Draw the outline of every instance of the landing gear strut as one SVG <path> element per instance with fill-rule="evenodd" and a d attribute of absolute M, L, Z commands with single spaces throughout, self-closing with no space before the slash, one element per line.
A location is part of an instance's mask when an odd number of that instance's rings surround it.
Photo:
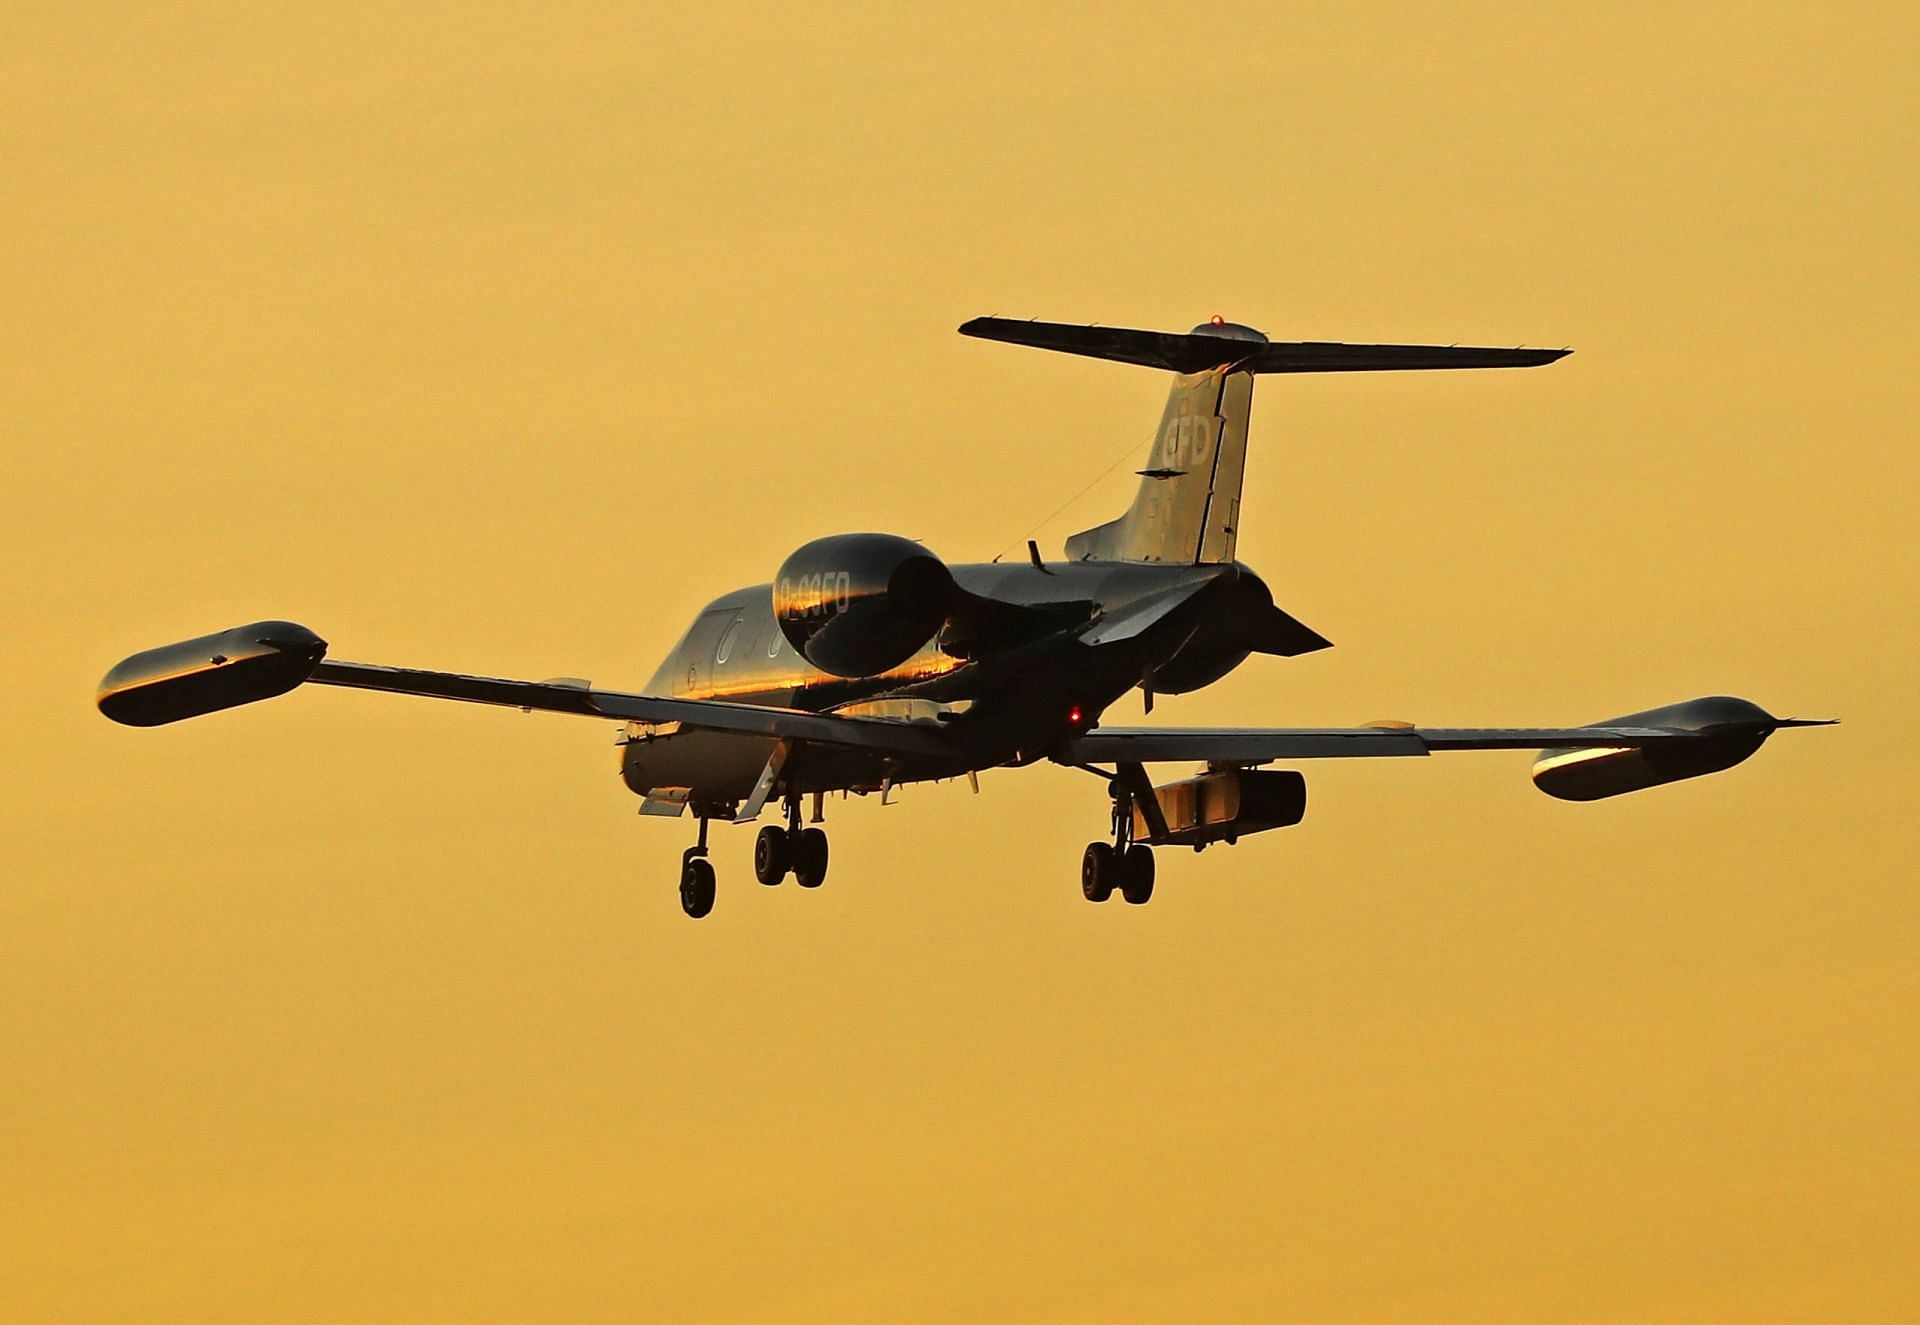
<path fill-rule="evenodd" d="M 697 843 L 684 853 L 680 879 L 680 898 L 683 910 L 690 918 L 703 918 L 712 911 L 716 895 L 716 882 L 714 870 L 707 857 L 707 842 L 708 820 L 703 816 L 699 820 L 699 835 Z"/>
<path fill-rule="evenodd" d="M 1133 814 L 1130 794 L 1116 789 L 1113 801 L 1113 843 L 1098 841 L 1089 844 L 1083 854 L 1081 873 L 1083 897 L 1092 902 L 1107 902 L 1117 888 L 1128 903 L 1140 906 L 1152 898 L 1155 879 L 1155 863 L 1151 849 L 1144 844 L 1132 842 Z"/>

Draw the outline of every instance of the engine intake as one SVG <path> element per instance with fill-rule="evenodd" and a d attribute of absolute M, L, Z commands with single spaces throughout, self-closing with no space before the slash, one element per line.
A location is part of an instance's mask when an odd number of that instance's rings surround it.
<path fill-rule="evenodd" d="M 810 663 L 833 675 L 851 678 L 878 675 L 904 662 L 931 639 L 946 620 L 958 592 L 950 571 L 936 556 L 917 542 L 890 534 L 862 533 L 829 536 L 809 542 L 790 555 L 780 568 L 773 587 L 773 611 L 783 635 Z"/>

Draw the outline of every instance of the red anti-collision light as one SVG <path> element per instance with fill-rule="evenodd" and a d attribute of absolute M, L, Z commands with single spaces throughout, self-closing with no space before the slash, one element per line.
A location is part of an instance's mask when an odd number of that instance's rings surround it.
<path fill-rule="evenodd" d="M 1071 707 L 1067 716 L 1070 724 L 1079 725 L 1083 720 L 1083 712 L 1080 706 L 1076 705 Z"/>

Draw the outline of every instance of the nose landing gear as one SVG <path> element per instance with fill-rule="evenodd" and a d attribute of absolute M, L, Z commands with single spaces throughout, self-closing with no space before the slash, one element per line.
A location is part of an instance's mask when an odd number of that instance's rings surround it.
<path fill-rule="evenodd" d="M 716 879 L 714 870 L 707 857 L 707 819 L 703 817 L 699 821 L 699 838 L 697 844 L 684 852 L 679 887 L 681 904 L 684 912 L 691 918 L 703 918 L 711 912 L 716 898 Z"/>

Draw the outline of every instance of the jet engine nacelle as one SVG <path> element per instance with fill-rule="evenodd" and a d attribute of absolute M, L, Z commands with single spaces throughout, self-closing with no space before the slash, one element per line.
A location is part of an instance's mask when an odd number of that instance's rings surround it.
<path fill-rule="evenodd" d="M 947 619 L 958 590 L 946 564 L 917 542 L 885 533 L 831 535 L 806 544 L 786 558 L 773 585 L 773 611 L 783 635 L 808 662 L 833 675 L 852 678 L 877 675 L 903 663 L 932 638 Z"/>
<path fill-rule="evenodd" d="M 1642 747 L 1544 749 L 1532 768 L 1533 781 L 1543 792 L 1566 801 L 1591 801 L 1726 770 L 1749 758 L 1782 722 L 1748 700 L 1725 696 L 1702 698 L 1625 716 L 1598 725 L 1676 729 L 1698 734 L 1691 739 Z"/>

